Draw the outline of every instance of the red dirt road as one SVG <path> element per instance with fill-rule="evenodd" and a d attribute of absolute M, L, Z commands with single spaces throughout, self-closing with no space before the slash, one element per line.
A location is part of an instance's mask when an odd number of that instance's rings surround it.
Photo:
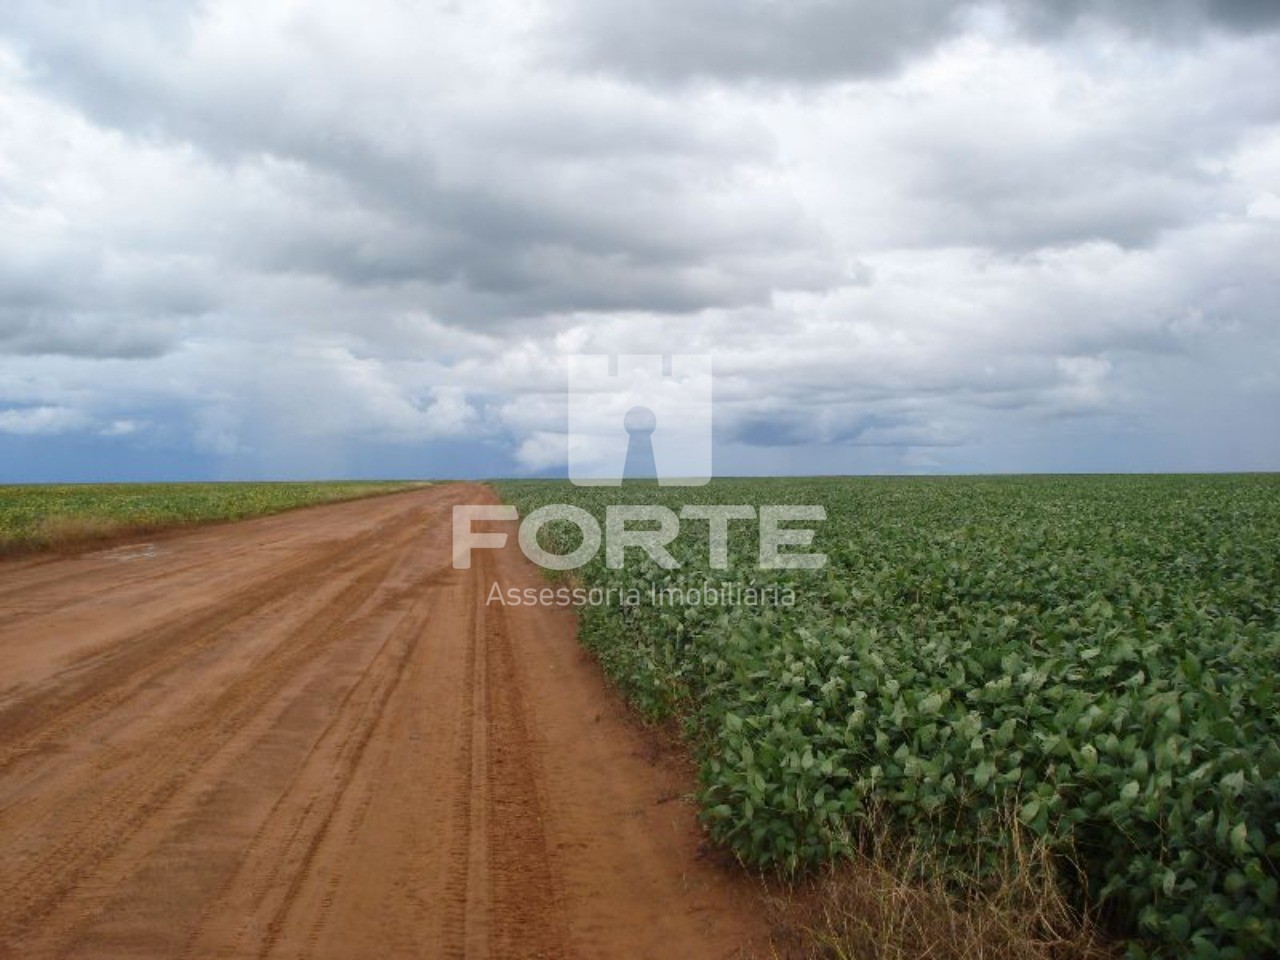
<path fill-rule="evenodd" d="M 518 553 L 513 528 L 505 551 L 479 551 L 469 572 L 450 566 L 451 505 L 495 500 L 487 488 L 457 484 L 300 511 L 81 556 L 0 563 L 0 957 L 727 957 L 765 944 L 767 934 L 750 880 L 699 856 L 687 771 L 629 721 L 576 641 L 571 611 L 485 604 L 490 585 L 538 585 L 539 573 Z"/>

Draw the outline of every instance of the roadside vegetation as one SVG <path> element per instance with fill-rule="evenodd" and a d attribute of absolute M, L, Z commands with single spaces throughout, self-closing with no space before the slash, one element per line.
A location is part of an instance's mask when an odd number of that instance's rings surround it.
<path fill-rule="evenodd" d="M 1043 840 L 1033 839 L 1021 824 L 1010 822 L 995 848 L 999 853 L 999 865 L 985 864 L 981 877 L 967 878 L 957 862 L 941 863 L 925 846 L 872 824 L 864 827 L 845 855 L 808 871 L 798 884 L 766 885 L 765 900 L 772 914 L 774 957 L 802 956 L 850 960 L 1116 960 L 1122 949 L 1092 922 L 1070 899 L 1057 876 L 1057 860 Z"/>
<path fill-rule="evenodd" d="M 825 884 L 826 916 L 813 929 L 827 956 L 912 956 L 910 934 L 884 940 L 904 916 L 950 918 L 924 924 L 936 933 L 956 922 L 1017 931 L 1049 952 L 1028 953 L 979 935 L 988 950 L 957 953 L 960 934 L 943 932 L 927 956 L 1081 956 L 1096 922 L 1133 956 L 1253 958 L 1280 955 L 1280 476 L 1163 476 L 725 480 L 700 488 L 576 488 L 563 483 L 504 483 L 501 492 L 525 514 L 543 503 L 572 502 L 600 517 L 609 503 L 822 504 L 828 513 L 812 546 L 830 557 L 823 571 L 758 570 L 755 525 L 732 524 L 730 570 L 708 570 L 706 522 L 686 521 L 671 548 L 682 567 L 666 571 L 632 551 L 623 570 L 606 569 L 603 553 L 572 576 L 585 585 L 640 590 L 640 603 L 581 607 L 581 638 L 638 708 L 651 718 L 680 718 L 699 763 L 701 815 L 712 837 L 753 867 Z M 741 586 L 792 588 L 796 603 L 654 605 L 654 594 L 726 581 Z M 562 553 L 578 544 L 574 527 L 547 526 L 542 541 Z M 899 905 L 877 913 L 868 900 Z"/>
<path fill-rule="evenodd" d="M 243 519 L 316 504 L 393 492 L 417 485 L 411 482 L 334 482 L 118 484 L 0 486 L 0 557 L 46 550 L 75 549 L 128 536 L 147 534 L 174 527 Z"/>

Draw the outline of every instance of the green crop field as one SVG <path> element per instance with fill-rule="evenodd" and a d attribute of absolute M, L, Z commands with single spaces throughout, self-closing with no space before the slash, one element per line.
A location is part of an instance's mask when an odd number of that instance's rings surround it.
<path fill-rule="evenodd" d="M 632 701 L 649 716 L 682 718 L 700 764 L 702 816 L 712 835 L 750 864 L 797 871 L 844 855 L 863 821 L 874 816 L 968 869 L 998 855 L 1015 822 L 1056 851 L 1065 884 L 1128 942 L 1131 955 L 1276 956 L 1280 948 L 1280 477 L 1268 476 L 1063 477 L 722 480 L 702 488 L 575 488 L 563 483 L 507 482 L 500 490 L 523 514 L 542 504 L 566 501 L 600 515 L 609 503 L 823 504 L 827 513 L 812 547 L 830 556 L 822 571 L 756 569 L 756 526 L 734 523 L 729 571 L 708 571 L 706 522 L 686 520 L 671 548 L 683 565 L 665 571 L 633 551 L 623 569 L 606 569 L 603 553 L 573 575 L 577 584 L 641 590 L 641 602 L 581 607 L 581 636 Z M 795 602 L 656 604 L 649 599 L 667 589 L 708 583 L 794 590 Z M 574 546 L 572 528 L 547 526 L 541 541 L 561 551 Z"/>
<path fill-rule="evenodd" d="M 105 484 L 0 486 L 0 556 L 92 541 L 120 534 L 153 532 L 167 527 L 242 519 L 326 502 L 380 494 L 406 488 L 413 484 L 393 482 L 286 482 L 258 483 Z"/>

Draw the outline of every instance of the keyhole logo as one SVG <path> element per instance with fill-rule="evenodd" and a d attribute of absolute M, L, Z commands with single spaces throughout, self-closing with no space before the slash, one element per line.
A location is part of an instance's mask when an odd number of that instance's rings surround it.
<path fill-rule="evenodd" d="M 657 473 L 652 442 L 652 435 L 657 425 L 657 420 L 652 410 L 644 406 L 635 406 L 628 411 L 624 419 L 624 426 L 629 438 L 622 482 L 657 482 Z"/>
<path fill-rule="evenodd" d="M 573 355 L 568 358 L 568 474 L 574 485 L 589 486 L 653 483 L 663 486 L 702 486 L 712 477 L 712 371 L 710 358 L 703 355 Z M 453 508 L 454 567 L 469 569 L 473 549 L 501 549 L 510 534 L 476 528 L 481 521 L 519 521 L 518 540 L 527 558 L 545 568 L 560 571 L 579 569 L 603 551 L 608 569 L 622 569 L 630 553 L 640 552 L 663 569 L 678 569 L 681 562 L 668 546 L 680 536 L 682 522 L 707 523 L 707 561 L 711 570 L 729 569 L 731 526 L 755 523 L 759 569 L 822 569 L 826 554 L 808 551 L 817 529 L 796 524 L 826 520 L 822 505 L 723 504 L 686 503 L 678 509 L 660 504 L 612 503 L 605 506 L 602 518 L 577 504 L 547 503 L 521 518 L 515 505 L 459 504 Z M 552 521 L 574 524 L 582 534 L 579 543 L 567 553 L 551 553 L 539 541 L 539 531 Z M 789 607 L 795 600 L 789 586 L 780 602 Z M 523 598 L 509 600 L 499 592 L 496 602 L 519 604 Z M 584 594 L 576 605 L 600 602 Z M 703 603 L 700 589 L 689 603 Z M 492 591 L 485 603 L 496 601 Z"/>
<path fill-rule="evenodd" d="M 568 365 L 568 475 L 573 484 L 587 486 L 656 482 L 659 486 L 696 486 L 706 484 L 712 476 L 712 369 L 709 355 L 570 355 Z"/>

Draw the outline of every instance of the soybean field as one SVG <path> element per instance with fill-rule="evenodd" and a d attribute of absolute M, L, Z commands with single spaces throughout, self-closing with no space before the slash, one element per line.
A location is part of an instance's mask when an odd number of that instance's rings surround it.
<path fill-rule="evenodd" d="M 649 717 L 680 719 L 699 763 L 701 818 L 712 836 L 749 864 L 794 875 L 846 855 L 872 819 L 930 846 L 944 863 L 965 864 L 964 883 L 981 883 L 982 867 L 1021 831 L 1048 844 L 1066 887 L 1125 943 L 1131 956 L 1258 957 L 1280 952 L 1280 478 L 1271 475 L 720 479 L 704 487 L 577 488 L 561 482 L 509 482 L 499 492 L 524 515 L 544 503 L 570 503 L 601 517 L 609 504 L 818 504 L 827 510 L 810 548 L 829 558 L 820 570 L 760 569 L 756 524 L 731 523 L 728 570 L 710 569 L 706 521 L 685 520 L 670 548 L 680 567 L 666 570 L 634 550 L 620 569 L 606 567 L 604 551 L 569 576 L 575 584 L 638 592 L 638 601 L 580 606 L 580 637 L 637 708 Z M 580 534 L 561 521 L 542 528 L 543 545 L 565 553 Z M 656 603 L 650 598 L 703 588 L 698 603 Z"/>

